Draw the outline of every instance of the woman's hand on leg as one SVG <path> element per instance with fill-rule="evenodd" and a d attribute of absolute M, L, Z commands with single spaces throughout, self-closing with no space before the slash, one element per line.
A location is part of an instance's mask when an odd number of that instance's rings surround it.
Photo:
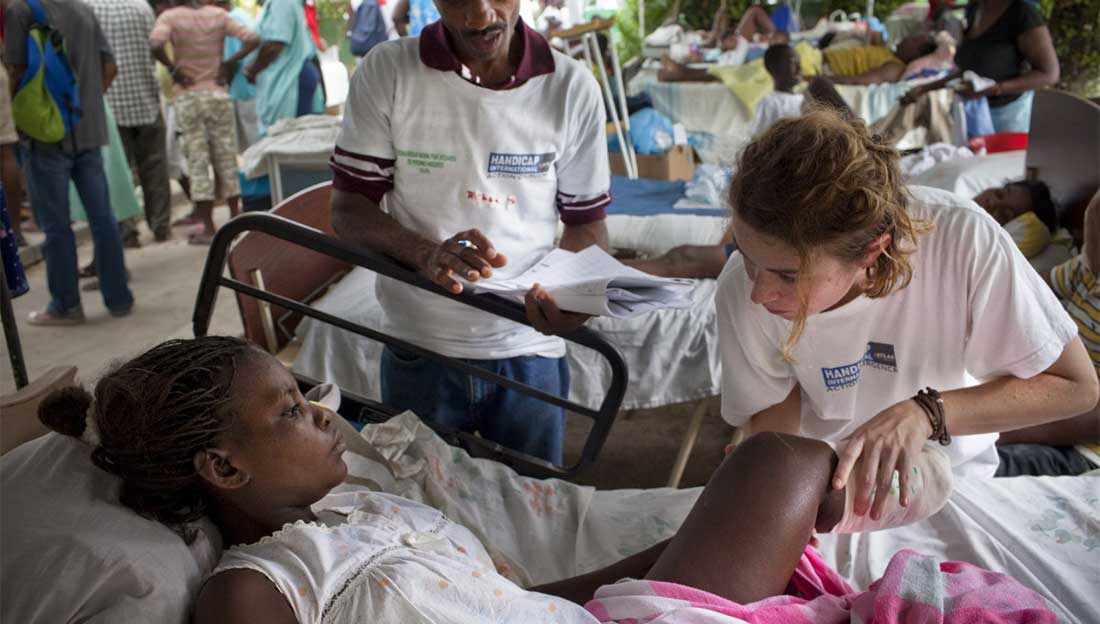
<path fill-rule="evenodd" d="M 864 515 L 870 511 L 872 519 L 879 519 L 889 496 L 894 472 L 899 472 L 900 505 L 907 506 L 909 473 L 911 465 L 932 433 L 932 426 L 922 408 L 913 399 L 907 399 L 888 408 L 857 429 L 848 440 L 848 444 L 841 453 L 832 481 L 833 488 L 852 487 L 855 491 L 853 512 L 857 515 Z"/>

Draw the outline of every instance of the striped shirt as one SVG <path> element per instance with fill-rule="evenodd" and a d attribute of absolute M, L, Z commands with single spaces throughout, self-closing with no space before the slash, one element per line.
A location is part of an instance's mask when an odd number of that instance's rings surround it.
<path fill-rule="evenodd" d="M 1078 327 L 1080 336 L 1088 351 L 1095 367 L 1100 371 L 1100 283 L 1087 265 L 1083 253 L 1051 270 L 1050 282 Z"/>
<path fill-rule="evenodd" d="M 146 126 L 154 123 L 159 115 L 160 107 L 158 84 L 155 77 L 155 66 L 148 41 L 155 19 L 154 12 L 146 0 L 85 0 L 95 15 L 115 55 L 118 72 L 106 95 L 118 125 L 124 127 Z"/>
<path fill-rule="evenodd" d="M 185 89 L 177 83 L 175 87 L 179 92 L 206 90 L 226 91 L 226 86 L 218 84 L 218 74 L 222 62 L 225 39 L 228 35 L 247 43 L 256 40 L 256 34 L 235 20 L 225 10 L 212 6 L 204 6 L 199 8 L 179 7 L 167 10 L 158 17 L 149 39 L 150 46 L 159 47 L 170 41 L 173 47 L 176 67 L 194 82 Z"/>

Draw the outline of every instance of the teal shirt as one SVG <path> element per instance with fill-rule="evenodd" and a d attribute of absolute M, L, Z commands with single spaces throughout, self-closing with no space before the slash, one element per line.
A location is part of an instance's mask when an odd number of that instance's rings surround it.
<path fill-rule="evenodd" d="M 316 57 L 317 52 L 306 23 L 303 0 L 267 0 L 259 17 L 257 34 L 261 40 L 282 42 L 284 46 L 280 53 L 270 65 L 258 74 L 256 81 L 257 95 L 257 112 L 261 135 L 266 135 L 267 128 L 282 119 L 297 117 L 298 78 L 305 62 Z M 314 99 L 314 112 L 321 112 L 323 108 L 323 91 L 318 87 Z"/>
<path fill-rule="evenodd" d="M 231 81 L 228 90 L 231 97 L 236 100 L 248 100 L 256 97 L 256 87 L 247 81 L 244 75 L 244 69 L 254 61 L 257 53 L 253 52 L 241 60 Z M 248 12 L 238 6 L 230 10 L 230 16 L 237 22 L 251 31 L 256 32 L 256 24 Z M 224 58 L 227 59 L 238 53 L 244 44 L 236 37 L 226 37 L 224 45 Z"/>

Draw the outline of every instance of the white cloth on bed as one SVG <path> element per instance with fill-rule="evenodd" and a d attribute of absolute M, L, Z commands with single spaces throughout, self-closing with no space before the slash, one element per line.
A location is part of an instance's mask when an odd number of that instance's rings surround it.
<path fill-rule="evenodd" d="M 723 372 L 722 415 L 731 425 L 742 426 L 755 414 L 784 400 L 797 384 L 801 390 L 801 434 L 841 446 L 861 426 L 887 408 L 910 397 L 926 385 L 943 391 L 975 386 L 983 380 L 1009 375 L 1026 379 L 1043 372 L 1058 359 L 1066 345 L 1077 336 L 1077 328 L 1049 288 L 1027 262 L 1003 228 L 973 202 L 940 190 L 914 187 L 910 215 L 933 223 L 934 229 L 918 238 L 917 249 L 910 257 L 914 275 L 908 285 L 876 300 L 861 296 L 840 307 L 810 316 L 788 363 L 781 356 L 793 324 L 751 301 L 752 284 L 740 253 L 733 254 L 719 278 L 718 316 Z M 998 434 L 956 436 L 946 449 L 956 474 L 993 476 L 999 461 L 994 446 Z"/>
<path fill-rule="evenodd" d="M 270 161 L 282 158 L 326 164 L 331 154 L 341 122 L 341 117 L 325 115 L 307 115 L 302 117 L 281 120 L 272 125 L 263 139 L 250 146 L 242 155 L 241 171 L 248 179 L 268 175 Z"/>
<path fill-rule="evenodd" d="M 1024 178 L 1025 172 L 1026 150 L 1018 150 L 943 161 L 922 172 L 907 177 L 907 183 L 911 185 L 927 186 L 950 191 L 962 197 L 972 198 L 986 189 L 1001 186 L 1007 182 Z"/>
<path fill-rule="evenodd" d="M 580 606 L 557 597 L 524 590 L 499 574 L 487 551 L 472 533 L 433 508 L 405 498 L 362 490 L 328 496 L 313 508 L 319 521 L 292 523 L 258 542 L 228 549 L 212 575 L 231 569 L 255 570 L 270 579 L 290 605 L 300 624 L 357 624 L 361 622 L 534 622 L 548 617 L 559 623 L 587 623 L 596 621 Z"/>
<path fill-rule="evenodd" d="M 690 295 L 693 304 L 690 308 L 659 310 L 629 319 L 595 318 L 587 326 L 600 332 L 619 348 L 627 363 L 630 377 L 622 408 L 634 409 L 686 402 L 718 395 L 720 382 L 715 315 L 713 298 L 716 287 L 714 280 L 698 280 Z M 379 366 L 382 344 L 313 319 L 305 318 L 296 330 L 303 343 L 293 365 L 293 371 L 315 379 L 332 382 L 353 393 L 376 400 L 380 399 Z M 357 267 L 313 304 L 315 308 L 374 329 L 380 329 L 383 312 L 374 294 L 375 273 Z M 593 408 L 598 408 L 610 383 L 610 373 L 601 355 L 586 348 L 567 343 L 567 356 L 571 374 L 570 399 Z"/>

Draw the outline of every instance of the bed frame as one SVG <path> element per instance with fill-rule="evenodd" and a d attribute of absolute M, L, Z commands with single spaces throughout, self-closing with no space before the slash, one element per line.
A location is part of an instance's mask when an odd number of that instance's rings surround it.
<path fill-rule="evenodd" d="M 554 464 L 473 435 L 427 422 L 442 438 L 475 456 L 499 461 L 530 477 L 571 479 L 596 459 L 610 431 L 627 387 L 627 367 L 617 348 L 591 329 L 582 327 L 562 338 L 597 351 L 608 361 L 613 377 L 599 408 L 595 410 L 413 344 L 310 307 L 308 301 L 354 265 L 522 324 L 529 325 L 523 305 L 491 295 L 452 294 L 410 269 L 386 257 L 354 247 L 332 235 L 329 204 L 331 185 L 324 183 L 298 193 L 268 213 L 246 213 L 226 223 L 215 235 L 204 269 L 192 319 L 195 336 L 207 335 L 219 287 L 236 291 L 246 338 L 274 353 L 287 344 L 300 317 L 307 316 L 418 355 L 563 408 L 593 421 L 579 459 L 571 466 Z M 399 412 L 395 408 L 345 392 L 339 413 L 352 422 L 383 422 Z M 304 390 L 320 382 L 296 375 Z M 223 275 L 228 265 L 230 276 Z"/>

